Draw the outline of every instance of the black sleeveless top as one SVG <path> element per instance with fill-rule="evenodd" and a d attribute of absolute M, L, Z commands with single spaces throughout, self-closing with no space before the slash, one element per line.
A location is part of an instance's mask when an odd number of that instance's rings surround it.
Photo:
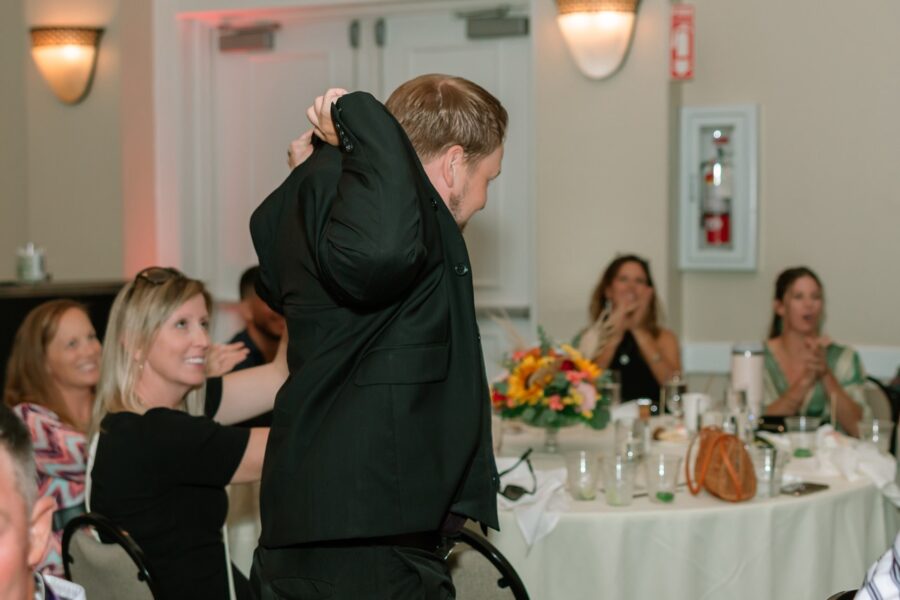
<path fill-rule="evenodd" d="M 650 398 L 654 404 L 658 404 L 660 395 L 660 388 L 650 368 L 644 359 L 634 337 L 630 331 L 626 331 L 621 342 L 617 347 L 608 369 L 619 371 L 621 384 L 621 400 L 626 401 L 641 398 Z"/>

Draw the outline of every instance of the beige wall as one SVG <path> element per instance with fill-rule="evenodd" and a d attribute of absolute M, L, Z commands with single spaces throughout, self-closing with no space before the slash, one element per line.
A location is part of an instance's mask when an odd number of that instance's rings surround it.
<path fill-rule="evenodd" d="M 15 276 L 15 249 L 25 241 L 27 226 L 27 177 L 26 173 L 27 157 L 27 132 L 24 118 L 25 110 L 24 84 L 28 42 L 22 0 L 4 0 L 0 5 L 0 53 L 3 57 L 0 70 L 0 121 L 0 221 L 0 280 L 10 279 Z"/>
<path fill-rule="evenodd" d="M 669 201 L 667 185 L 668 163 L 668 89 L 666 56 L 668 5 L 664 0 L 644 0 L 634 42 L 626 67 L 606 81 L 589 80 L 577 71 L 556 24 L 554 2 L 534 2 L 533 34 L 535 38 L 537 209 L 537 285 L 539 320 L 557 339 L 567 339 L 586 323 L 588 298 L 605 264 L 618 252 L 636 252 L 650 259 L 661 294 L 667 295 L 669 284 Z"/>
<path fill-rule="evenodd" d="M 672 323 L 687 342 L 760 338 L 765 328 L 774 274 L 788 264 L 807 263 L 822 274 L 828 290 L 829 331 L 837 338 L 860 344 L 900 345 L 900 322 L 894 309 L 900 290 L 896 259 L 900 254 L 900 168 L 900 5 L 890 0 L 854 4 L 853 10 L 809 0 L 777 1 L 696 0 L 698 63 L 694 82 L 670 85 L 667 75 L 668 1 L 642 1 L 634 47 L 623 70 L 605 82 L 587 80 L 575 69 L 555 22 L 555 4 L 550 0 L 534 0 L 537 239 L 537 288 L 539 319 L 555 337 L 565 339 L 585 323 L 587 299 L 603 265 L 618 251 L 634 251 L 649 257 Z M 154 254 L 153 174 L 152 131 L 150 104 L 150 4 L 111 0 L 25 0 L 1 3 L 2 48 L 20 60 L 3 61 L 2 82 L 25 80 L 23 93 L 0 96 L 0 120 L 3 136 L 0 169 L 5 185 L 0 201 L 0 278 L 12 274 L 12 248 L 29 238 L 47 246 L 51 271 L 60 279 L 120 276 L 145 261 L 140 248 Z M 675 268 L 676 230 L 672 227 L 676 106 L 749 102 L 760 105 L 760 257 L 758 273 L 682 273 Z M 94 91 L 82 105 L 67 108 L 51 96 L 22 46 L 24 33 L 14 23 L 42 24 L 74 19 L 107 25 Z"/>
<path fill-rule="evenodd" d="M 756 103 L 760 106 L 760 236 L 759 271 L 750 274 L 690 273 L 683 277 L 683 337 L 688 340 L 759 339 L 765 334 L 774 279 L 781 268 L 806 263 L 823 277 L 827 294 L 828 332 L 835 338 L 858 344 L 900 345 L 900 266 L 900 77 L 900 4 L 891 0 L 842 4 L 809 0 L 740 2 L 716 0 L 694 0 L 697 16 L 697 63 L 695 80 L 682 87 L 684 105 Z"/>
<path fill-rule="evenodd" d="M 118 0 L 25 0 L 25 17 L 28 26 L 63 24 L 105 26 L 93 88 L 83 103 L 72 106 L 62 104 L 52 94 L 29 57 L 24 64 L 26 79 L 25 83 L 27 140 L 27 190 L 28 238 L 47 249 L 48 269 L 56 280 L 118 278 L 123 272 L 122 251 L 123 242 L 120 119 L 120 31 L 117 18 Z"/>

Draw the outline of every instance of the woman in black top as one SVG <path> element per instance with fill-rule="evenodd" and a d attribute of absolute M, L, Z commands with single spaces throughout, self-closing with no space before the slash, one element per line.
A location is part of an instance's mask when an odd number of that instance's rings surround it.
<path fill-rule="evenodd" d="M 616 257 L 607 267 L 593 293 L 590 308 L 592 324 L 582 335 L 579 344 L 580 350 L 602 368 L 616 370 L 620 372 L 622 401 L 648 397 L 657 403 L 661 386 L 681 370 L 679 343 L 673 332 L 660 326 L 660 308 L 647 261 L 634 255 Z"/>
<path fill-rule="evenodd" d="M 112 308 L 102 358 L 93 425 L 99 436 L 91 478 L 90 509 L 108 517 L 129 533 L 145 552 L 150 569 L 160 585 L 163 598 L 206 598 L 219 600 L 229 597 L 229 580 L 222 532 L 227 510 L 226 484 L 259 480 L 268 429 L 225 427 L 272 409 L 273 400 L 287 373 L 284 347 L 272 364 L 225 375 L 221 380 L 211 380 L 206 406 L 213 418 L 193 415 L 202 415 L 206 357 L 209 347 L 208 325 L 211 300 L 202 283 L 188 278 L 176 270 L 154 267 L 143 271 L 119 293 Z M 250 597 L 246 580 L 232 567 L 237 598 Z"/>

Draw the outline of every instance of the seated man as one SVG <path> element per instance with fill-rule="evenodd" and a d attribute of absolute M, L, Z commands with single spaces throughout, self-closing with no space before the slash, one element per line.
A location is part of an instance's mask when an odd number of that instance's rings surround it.
<path fill-rule="evenodd" d="M 48 599 L 81 600 L 85 598 L 83 589 L 69 582 L 47 575 L 42 575 L 34 570 L 48 547 L 55 503 L 52 497 L 38 497 L 36 466 L 30 436 L 26 427 L 7 406 L 0 404 L 0 598 L 15 600 Z"/>
<path fill-rule="evenodd" d="M 263 365 L 272 361 L 275 357 L 282 334 L 285 329 L 285 322 L 283 317 L 274 311 L 260 299 L 255 290 L 255 282 L 258 278 L 259 266 L 254 266 L 247 269 L 240 278 L 239 288 L 241 301 L 239 310 L 245 325 L 244 329 L 233 336 L 229 343 L 242 342 L 249 351 L 245 359 L 234 367 L 234 371 Z M 272 413 L 269 411 L 237 425 L 251 427 L 271 427 Z"/>

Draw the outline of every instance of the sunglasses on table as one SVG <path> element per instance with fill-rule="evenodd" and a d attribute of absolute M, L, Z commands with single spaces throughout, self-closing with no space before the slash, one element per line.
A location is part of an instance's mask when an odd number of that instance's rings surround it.
<path fill-rule="evenodd" d="M 529 458 L 534 448 L 528 448 L 513 465 L 498 474 L 498 478 L 502 478 L 505 475 L 515 470 L 520 465 L 525 462 L 532 478 L 532 488 L 530 491 L 521 486 L 513 484 L 509 484 L 499 491 L 499 494 L 510 501 L 516 501 L 524 495 L 531 495 L 535 494 L 537 487 L 536 476 Z"/>

